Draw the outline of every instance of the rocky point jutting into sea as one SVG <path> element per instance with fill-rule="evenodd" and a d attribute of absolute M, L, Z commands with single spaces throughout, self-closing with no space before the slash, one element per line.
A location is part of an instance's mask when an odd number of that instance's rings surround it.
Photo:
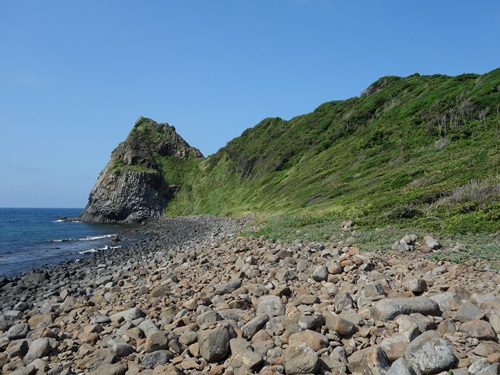
<path fill-rule="evenodd" d="M 176 133 L 175 128 L 166 123 L 159 124 L 149 119 L 139 117 L 130 133 L 124 142 L 120 143 L 112 153 L 109 161 L 99 175 L 98 179 L 90 193 L 88 203 L 83 212 L 73 220 L 79 220 L 92 223 L 137 223 L 160 218 L 163 214 L 167 202 L 176 192 L 178 186 L 169 183 L 164 175 L 164 169 L 158 163 L 157 159 L 171 158 L 185 160 L 191 157 L 196 158 L 204 157 L 199 150 L 190 146 Z"/>
<path fill-rule="evenodd" d="M 408 235 L 399 242 L 407 245 L 403 252 L 400 245 L 384 254 L 359 253 L 355 230 L 348 227 L 343 237 L 327 243 L 303 242 L 281 243 L 254 237 L 237 237 L 245 220 L 200 216 L 168 219 L 143 227 L 143 240 L 125 248 L 98 253 L 93 257 L 9 279 L 1 278 L 0 367 L 3 374 L 214 374 L 350 374 L 449 374 L 497 374 L 500 360 L 500 290 L 497 271 L 477 269 L 468 265 L 429 260 L 429 251 L 441 251 L 438 240 Z"/>

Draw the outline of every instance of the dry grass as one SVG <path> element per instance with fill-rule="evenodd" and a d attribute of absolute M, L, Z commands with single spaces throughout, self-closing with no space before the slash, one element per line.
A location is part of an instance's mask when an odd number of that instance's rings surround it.
<path fill-rule="evenodd" d="M 465 184 L 454 189 L 450 195 L 441 198 L 429 206 L 429 212 L 433 211 L 442 206 L 457 204 L 469 203 L 477 205 L 481 205 L 500 200 L 500 174 L 480 181 L 478 180 L 472 180 Z"/>

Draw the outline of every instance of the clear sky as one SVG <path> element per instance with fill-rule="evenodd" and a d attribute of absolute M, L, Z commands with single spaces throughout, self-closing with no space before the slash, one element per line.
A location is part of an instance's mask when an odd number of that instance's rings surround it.
<path fill-rule="evenodd" d="M 0 207 L 84 207 L 91 189 L 114 148 L 125 138 L 139 115 L 175 126 L 180 135 L 206 155 L 214 153 L 232 139 L 264 118 L 277 116 L 287 119 L 312 111 L 323 102 L 357 96 L 374 81 L 385 75 L 485 73 L 500 66 L 500 0 L 467 1 L 463 0 L 343 0 L 150 0 L 146 1 L 60 0 L 0 0 Z"/>

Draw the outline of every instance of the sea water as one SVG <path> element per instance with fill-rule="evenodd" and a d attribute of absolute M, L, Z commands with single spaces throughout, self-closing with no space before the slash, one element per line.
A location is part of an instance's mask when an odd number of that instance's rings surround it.
<path fill-rule="evenodd" d="M 77 222 L 67 222 L 60 219 L 74 217 L 80 213 L 83 209 L 55 208 L 0 208 L 0 276 L 10 277 L 28 271 L 58 264 L 67 261 L 72 261 L 97 251 L 110 249 L 118 246 L 112 242 L 112 237 L 124 227 L 119 225 L 102 225 Z"/>

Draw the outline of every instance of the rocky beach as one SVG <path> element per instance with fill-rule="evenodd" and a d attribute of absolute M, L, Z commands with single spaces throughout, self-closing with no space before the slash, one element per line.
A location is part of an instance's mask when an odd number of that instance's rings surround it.
<path fill-rule="evenodd" d="M 362 253 L 355 234 L 348 231 L 341 241 L 321 243 L 301 241 L 285 243 L 238 235 L 246 221 L 207 216 L 165 218 L 128 234 L 141 239 L 119 249 L 99 252 L 80 260 L 10 278 L 0 278 L 0 368 L 2 374 L 210 374 L 450 374 L 498 374 L 500 365 L 500 276 L 498 271 L 478 268 L 469 265 L 430 260 L 429 251 L 441 251 L 437 240 L 408 235 L 384 253 Z"/>

